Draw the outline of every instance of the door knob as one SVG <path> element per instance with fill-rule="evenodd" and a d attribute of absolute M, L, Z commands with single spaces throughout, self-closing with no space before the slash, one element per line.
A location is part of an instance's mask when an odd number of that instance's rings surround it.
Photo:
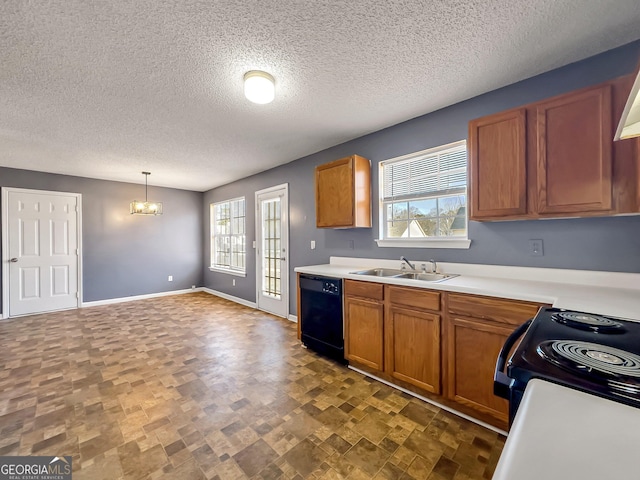
<path fill-rule="evenodd" d="M 18 262 L 18 258 L 14 258 L 16 257 L 12 258 L 11 257 L 10 262 L 14 263 Z"/>

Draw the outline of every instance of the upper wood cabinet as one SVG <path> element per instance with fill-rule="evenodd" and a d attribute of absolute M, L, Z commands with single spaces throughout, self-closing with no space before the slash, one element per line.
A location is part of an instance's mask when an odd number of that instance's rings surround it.
<path fill-rule="evenodd" d="M 370 161 L 358 155 L 354 155 L 325 164 L 316 167 L 315 173 L 316 195 L 316 224 L 318 228 L 344 228 L 371 227 L 371 194 Z"/>
<path fill-rule="evenodd" d="M 526 110 L 522 108 L 493 115 L 472 121 L 469 126 L 470 196 L 471 218 L 477 219 L 526 214 L 527 206 L 526 121 Z"/>
<path fill-rule="evenodd" d="M 624 99 L 631 87 L 631 77 L 622 77 L 606 83 L 572 92 L 511 110 L 473 120 L 469 124 L 470 219 L 475 220 L 493 220 L 602 215 L 637 212 L 639 205 L 638 147 L 629 140 L 613 143 L 613 119 L 618 117 L 624 105 Z"/>
<path fill-rule="evenodd" d="M 613 139 L 611 96 L 611 85 L 605 85 L 588 90 L 565 95 L 536 105 L 536 143 L 537 213 L 563 213 L 605 211 L 610 210 L 612 205 L 612 159 Z"/>

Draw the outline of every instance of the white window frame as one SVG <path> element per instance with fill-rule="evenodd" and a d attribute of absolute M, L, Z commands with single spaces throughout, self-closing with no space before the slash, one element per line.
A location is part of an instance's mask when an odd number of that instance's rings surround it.
<path fill-rule="evenodd" d="M 245 197 L 234 198 L 210 204 L 210 263 L 209 270 L 217 272 L 224 273 L 236 276 L 246 277 L 247 246 L 246 233 L 246 216 L 247 210 Z M 215 228 L 215 215 L 216 207 L 225 204 L 229 204 L 230 214 L 231 219 L 240 217 L 234 215 L 233 207 L 234 203 L 240 200 L 244 202 L 244 216 L 242 217 L 244 221 L 244 235 L 243 233 L 245 249 L 244 254 L 244 268 L 241 269 L 229 266 L 218 265 L 214 264 L 216 256 L 215 253 L 215 239 L 216 235 Z M 233 232 L 233 220 L 230 226 L 230 233 L 223 236 L 231 237 L 241 235 Z"/>
<path fill-rule="evenodd" d="M 447 150 L 465 145 L 466 147 L 466 139 L 456 142 L 386 160 L 379 163 L 379 234 L 380 238 L 375 240 L 379 247 L 420 248 L 469 249 L 471 242 L 468 236 L 468 206 L 469 202 L 468 191 L 468 162 L 467 165 L 467 184 L 464 191 L 467 198 L 466 221 L 467 228 L 466 236 L 447 236 L 420 238 L 385 238 L 385 229 L 386 219 L 384 197 L 384 179 L 383 168 L 387 165 L 403 162 L 407 162 L 420 156 L 431 155 Z M 442 193 L 444 194 L 431 196 L 430 198 L 443 198 L 452 194 L 450 193 Z M 422 198 L 416 196 L 415 199 Z"/>

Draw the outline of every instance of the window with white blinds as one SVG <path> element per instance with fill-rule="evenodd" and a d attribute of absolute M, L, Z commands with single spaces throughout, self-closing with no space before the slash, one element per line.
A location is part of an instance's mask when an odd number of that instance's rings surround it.
<path fill-rule="evenodd" d="M 382 216 L 381 233 L 384 240 L 400 239 L 405 240 L 416 240 L 430 238 L 442 239 L 454 237 L 467 239 L 467 159 L 466 140 L 381 162 L 381 198 Z"/>

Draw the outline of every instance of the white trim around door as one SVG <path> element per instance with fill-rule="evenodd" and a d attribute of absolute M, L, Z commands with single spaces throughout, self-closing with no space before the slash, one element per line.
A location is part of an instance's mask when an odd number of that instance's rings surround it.
<path fill-rule="evenodd" d="M 2 187 L 2 316 L 6 318 L 80 307 L 82 303 L 82 195 L 78 193 L 58 192 L 8 187 Z M 26 199 L 34 199 L 34 210 L 28 214 L 33 217 L 29 226 L 19 218 L 20 207 L 14 212 L 11 208 L 11 202 L 19 197 Z M 12 307 L 12 299 L 21 298 L 15 294 L 18 287 L 32 290 L 35 307 Z M 12 265 L 28 258 L 31 274 L 18 277 L 17 269 L 11 270 Z M 33 236 L 32 252 L 23 252 L 24 247 L 17 244 L 17 239 L 24 238 L 27 233 Z M 41 266 L 49 271 L 47 285 L 43 286 L 38 273 Z M 70 262 L 54 265 L 46 261 L 57 256 L 70 258 Z M 45 201 L 48 208 L 47 226 L 40 223 L 40 213 L 44 207 Z M 58 215 L 62 212 L 76 215 L 68 215 L 66 221 Z M 49 300 L 38 302 L 38 295 L 43 295 Z M 46 247 L 50 255 L 41 255 L 41 250 Z M 41 238 L 40 244 L 36 244 L 36 237 Z M 69 204 L 63 203 L 66 196 Z M 30 281 L 30 285 L 21 285 Z M 12 223 L 14 216 L 17 221 Z"/>

